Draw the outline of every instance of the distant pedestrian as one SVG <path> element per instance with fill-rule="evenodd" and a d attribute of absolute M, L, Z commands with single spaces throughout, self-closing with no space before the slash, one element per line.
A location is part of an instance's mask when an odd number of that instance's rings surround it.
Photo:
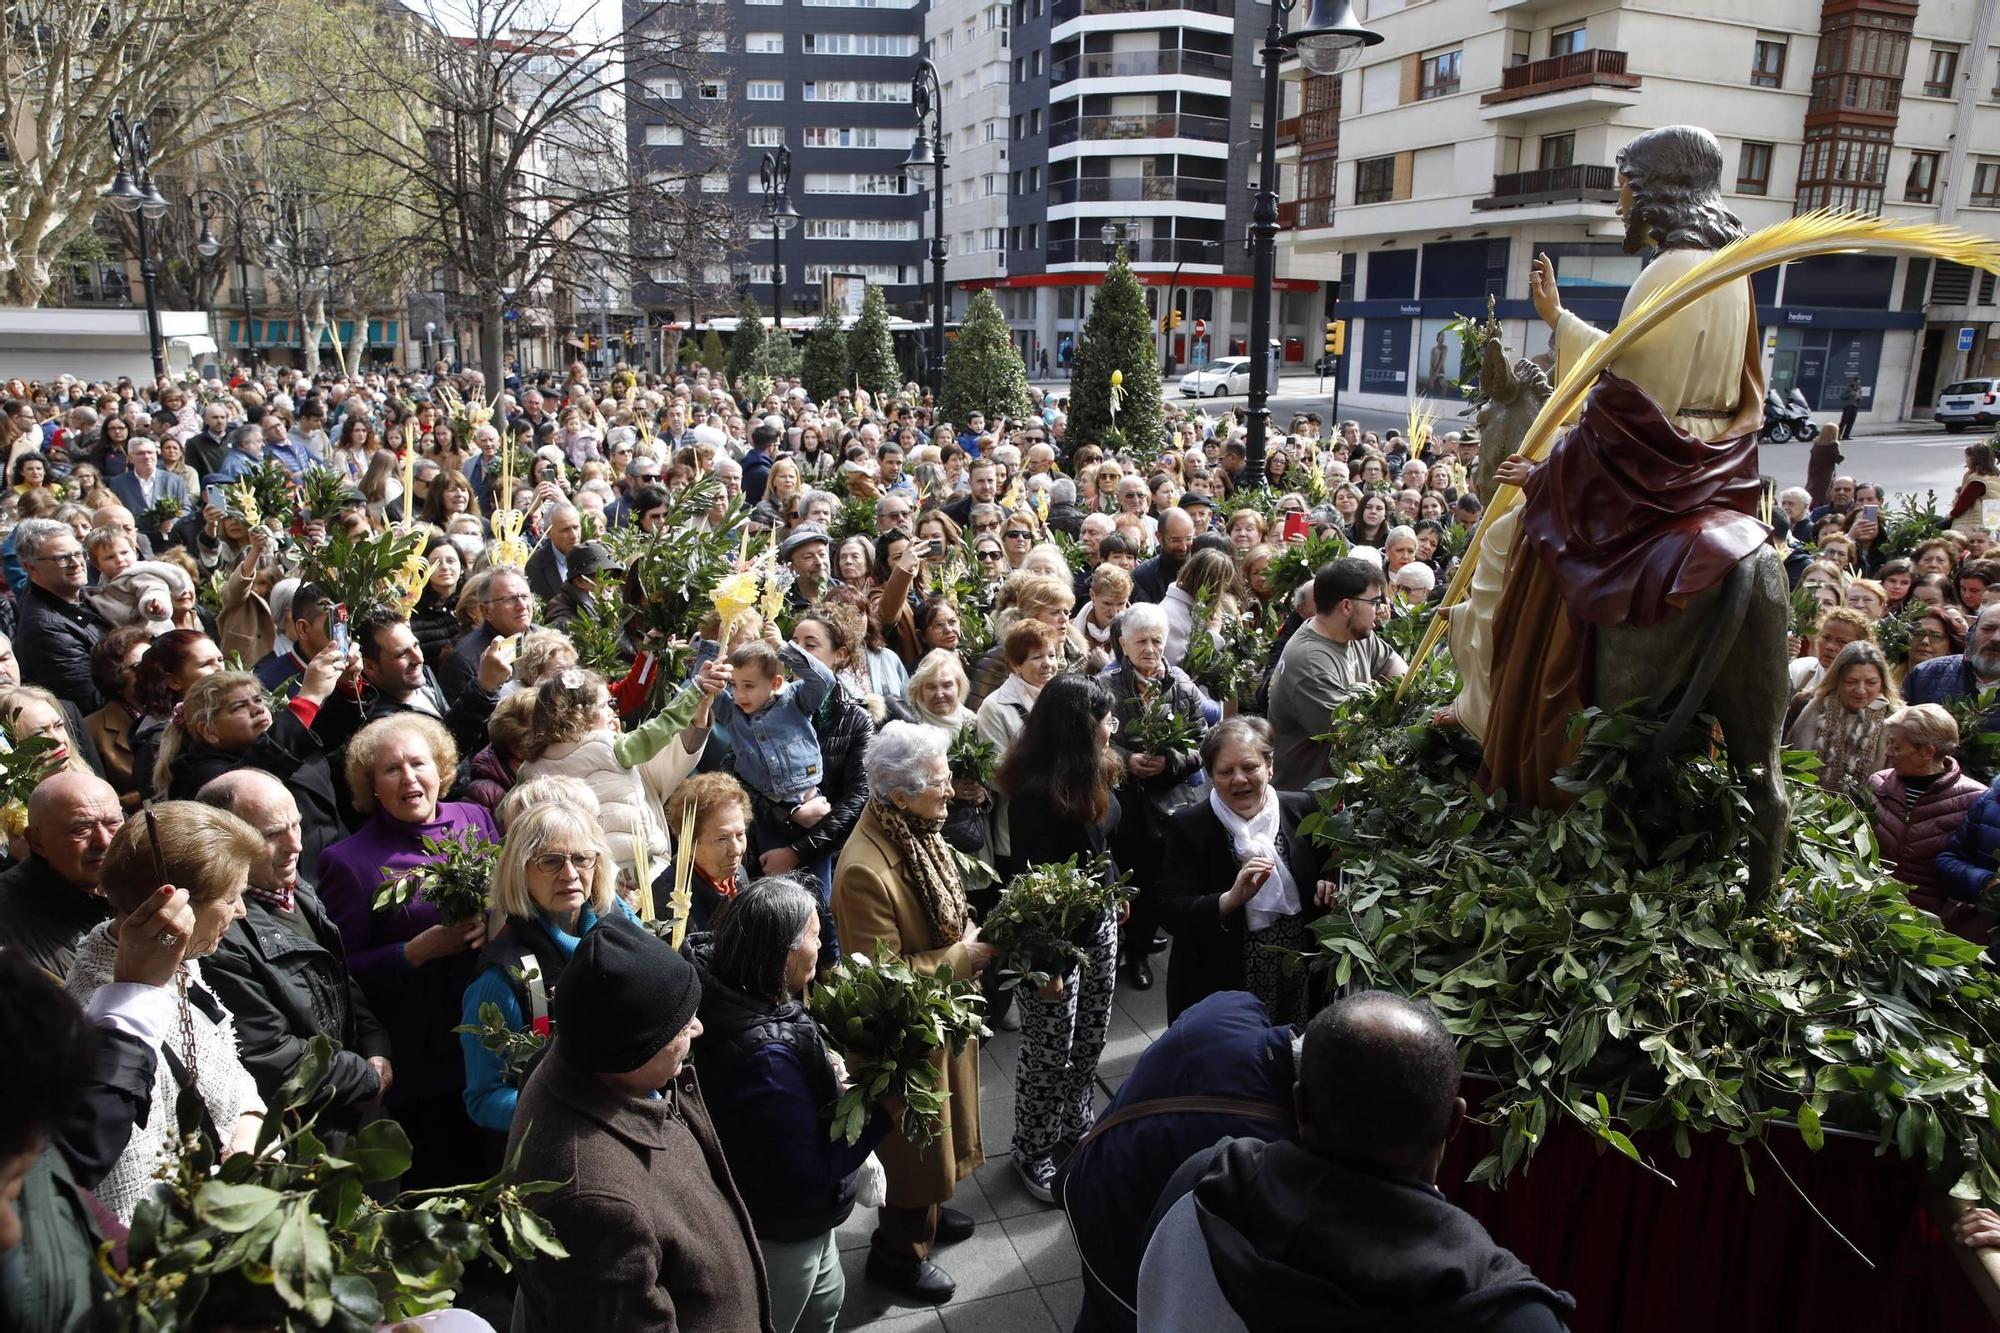
<path fill-rule="evenodd" d="M 1841 396 L 1841 411 L 1839 427 L 1839 439 L 1843 441 L 1851 439 L 1861 403 L 1862 393 L 1858 377 L 1849 376 Z"/>

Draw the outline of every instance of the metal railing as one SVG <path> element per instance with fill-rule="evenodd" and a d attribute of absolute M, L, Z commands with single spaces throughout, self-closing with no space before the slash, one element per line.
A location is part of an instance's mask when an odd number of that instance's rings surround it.
<path fill-rule="evenodd" d="M 1619 193 L 1614 167 L 1594 164 L 1572 164 L 1567 166 L 1495 175 L 1491 196 L 1473 201 L 1474 209 L 1484 209 L 1523 206 L 1535 203 L 1579 200 L 1595 202 L 1616 202 Z"/>
<path fill-rule="evenodd" d="M 1579 87 L 1600 86 L 1636 88 L 1642 84 L 1640 77 L 1627 72 L 1627 53 L 1621 50 L 1588 49 L 1503 69 L 1500 89 L 1482 95 L 1482 105 L 1492 105 Z"/>
<path fill-rule="evenodd" d="M 1182 138 L 1224 143 L 1229 142 L 1229 122 L 1222 118 L 1169 113 L 1151 115 L 1143 114 L 1088 115 L 1055 122 L 1050 127 L 1050 146 L 1057 146 L 1078 141 L 1161 139 Z"/>
<path fill-rule="evenodd" d="M 1232 61 L 1230 56 L 1176 49 L 1132 52 L 1090 52 L 1056 62 L 1051 69 L 1051 85 L 1060 85 L 1082 78 L 1180 76 L 1226 80 L 1231 79 Z"/>
<path fill-rule="evenodd" d="M 1047 201 L 1052 205 L 1080 203 L 1150 201 L 1170 201 L 1209 204 L 1227 204 L 1227 186 L 1224 180 L 1185 176 L 1096 177 L 1092 176 L 1051 182 Z"/>
<path fill-rule="evenodd" d="M 1219 265 L 1223 262 L 1221 246 L 1213 242 L 1172 238 L 1151 238 L 1114 242 L 1112 246 L 1122 246 L 1129 262 L 1147 264 L 1187 263 Z M 1112 249 L 1101 240 L 1054 240 L 1046 246 L 1045 261 L 1049 264 L 1090 263 L 1109 264 Z"/>
<path fill-rule="evenodd" d="M 1051 21 L 1055 24 L 1081 17 L 1109 16 L 1136 13 L 1154 13 L 1180 10 L 1233 17 L 1235 11 L 1234 0 L 1054 0 L 1051 9 Z"/>

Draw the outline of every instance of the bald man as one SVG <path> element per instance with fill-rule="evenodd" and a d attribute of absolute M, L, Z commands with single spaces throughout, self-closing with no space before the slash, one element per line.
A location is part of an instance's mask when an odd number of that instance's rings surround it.
<path fill-rule="evenodd" d="M 393 1082 L 389 1039 L 347 970 L 340 936 L 301 870 L 301 818 L 295 800 L 284 784 L 260 770 L 240 769 L 215 778 L 200 789 L 197 799 L 237 815 L 263 835 L 266 851 L 252 865 L 244 898 L 245 916 L 232 924 L 215 953 L 203 962 L 203 974 L 234 1015 L 239 1055 L 268 1102 L 296 1069 L 312 1036 L 324 1033 L 339 1043 L 327 1081 L 328 1104 L 319 1121 L 319 1135 L 348 1133 L 359 1126 L 364 1108 L 378 1103 Z"/>
<path fill-rule="evenodd" d="M 552 506 L 544 539 L 531 555 L 524 568 L 530 587 L 537 598 L 546 601 L 557 595 L 569 578 L 567 565 L 568 555 L 582 539 L 581 513 L 574 505 L 564 502 Z"/>
<path fill-rule="evenodd" d="M 0 875 L 0 948 L 19 950 L 40 968 L 64 980 L 75 959 L 77 938 L 111 914 L 98 889 L 98 879 L 111 839 L 125 820 L 117 791 L 93 774 L 63 771 L 40 783 L 29 798 L 27 840 L 31 855 Z"/>

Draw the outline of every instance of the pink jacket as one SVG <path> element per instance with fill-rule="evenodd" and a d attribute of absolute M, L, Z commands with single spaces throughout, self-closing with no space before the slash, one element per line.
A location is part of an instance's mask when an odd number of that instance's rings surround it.
<path fill-rule="evenodd" d="M 1969 906 L 1952 899 L 1933 867 L 1937 854 L 1944 849 L 1972 805 L 1986 790 L 1986 786 L 1964 775 L 1955 759 L 1947 759 L 1943 775 L 1905 812 L 1906 789 L 1893 768 L 1880 771 L 1868 778 L 1878 806 L 1875 828 L 1882 860 L 1895 878 L 1909 886 L 1912 904 L 1937 914 L 1956 932 L 1984 942 L 1987 933 Z M 1969 917 L 1963 930 L 1955 917 Z"/>

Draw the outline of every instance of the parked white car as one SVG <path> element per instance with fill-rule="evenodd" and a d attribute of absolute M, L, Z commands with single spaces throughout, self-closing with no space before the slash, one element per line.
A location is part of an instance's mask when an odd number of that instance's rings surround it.
<path fill-rule="evenodd" d="M 1939 393 L 1933 418 L 1945 425 L 1947 432 L 1956 433 L 1970 426 L 1991 426 L 2000 422 L 2000 379 L 1982 378 L 1953 383 Z"/>
<path fill-rule="evenodd" d="M 1225 358 L 1183 377 L 1180 383 L 1181 394 L 1190 397 L 1216 397 L 1248 394 L 1250 374 L 1250 362 L 1248 358 Z"/>

